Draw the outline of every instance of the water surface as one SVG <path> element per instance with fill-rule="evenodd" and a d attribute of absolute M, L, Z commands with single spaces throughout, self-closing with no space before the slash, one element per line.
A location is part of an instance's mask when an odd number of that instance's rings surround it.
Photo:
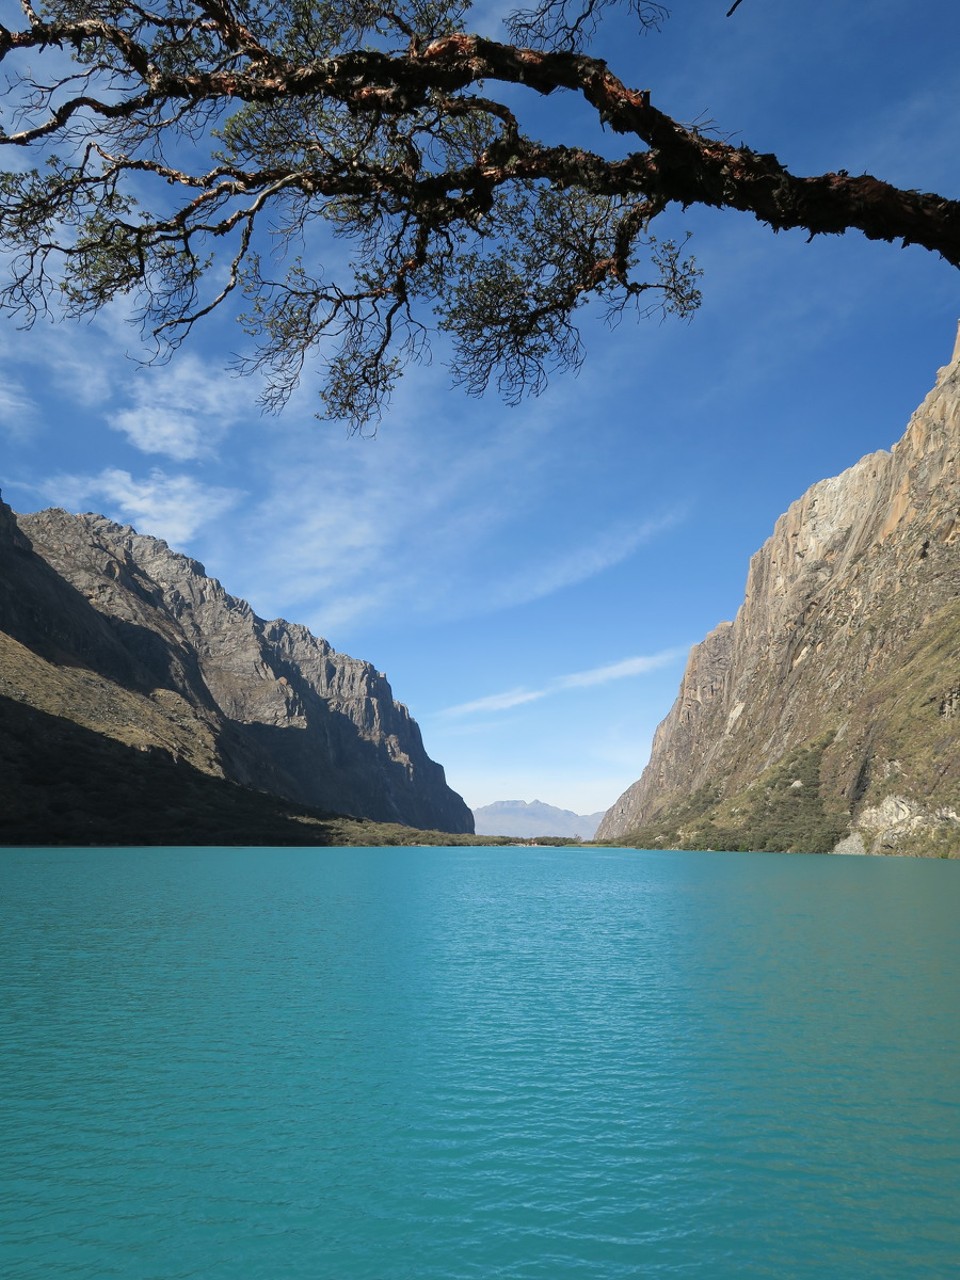
<path fill-rule="evenodd" d="M 960 1267 L 960 864 L 943 862 L 598 850 L 450 849 L 0 851 L 0 1273 L 8 1280 L 459 1280 L 618 1280 L 622 1277 L 948 1277 Z"/>

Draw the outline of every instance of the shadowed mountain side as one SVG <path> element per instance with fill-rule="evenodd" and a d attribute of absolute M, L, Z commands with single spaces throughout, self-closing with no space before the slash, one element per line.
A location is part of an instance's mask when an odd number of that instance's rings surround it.
<path fill-rule="evenodd" d="M 817 483 L 778 520 L 773 535 L 751 560 L 743 604 L 733 622 L 722 623 L 692 650 L 677 699 L 655 736 L 650 760 L 642 776 L 607 812 L 596 838 L 639 845 L 933 855 L 960 855 L 960 337 L 953 358 L 893 449 L 870 454 L 839 476 Z"/>
<path fill-rule="evenodd" d="M 158 636 L 141 628 L 139 632 L 120 619 L 112 619 L 94 609 L 87 598 L 35 553 L 31 541 L 19 530 L 14 513 L 0 499 L 0 630 L 54 665 L 84 667 L 128 688 L 144 690 L 171 683 L 166 667 L 170 655 Z"/>
<path fill-rule="evenodd" d="M 155 746 L 131 746 L 69 720 L 0 696 L 0 788 L 4 798 L 0 813 L 0 845 L 87 845 L 327 845 L 339 842 L 318 815 L 298 814 L 283 800 L 241 787 L 205 772 Z"/>
<path fill-rule="evenodd" d="M 442 768 L 426 756 L 416 723 L 393 698 L 388 682 L 368 664 L 342 655 L 298 625 L 260 620 L 245 603 L 230 596 L 193 561 L 170 551 L 166 544 L 96 516 L 74 516 L 55 510 L 18 518 L 0 502 L 0 694 L 134 747 L 155 748 L 203 772 L 318 810 L 449 832 L 472 832 L 472 816 L 463 801 L 446 786 Z"/>
<path fill-rule="evenodd" d="M 207 774 L 157 747 L 132 747 L 61 716 L 54 716 L 0 694 L 0 846 L 197 846 L 393 846 L 474 844 L 478 837 L 321 813 Z"/>

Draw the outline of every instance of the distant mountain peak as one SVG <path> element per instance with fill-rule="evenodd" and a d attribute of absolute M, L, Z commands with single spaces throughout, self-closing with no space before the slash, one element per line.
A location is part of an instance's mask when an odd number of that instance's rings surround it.
<path fill-rule="evenodd" d="M 592 838 L 603 813 L 580 815 L 571 810 L 553 806 L 541 801 L 506 800 L 494 802 L 473 810 L 476 834 L 489 835 L 514 835 L 520 837 L 555 836 L 588 840 Z"/>

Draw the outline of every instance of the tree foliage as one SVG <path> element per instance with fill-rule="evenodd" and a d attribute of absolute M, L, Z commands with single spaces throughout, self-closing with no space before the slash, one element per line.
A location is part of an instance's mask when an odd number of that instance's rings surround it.
<path fill-rule="evenodd" d="M 689 314 L 699 302 L 697 269 L 683 242 L 657 236 L 654 222 L 669 206 L 699 204 L 748 212 L 777 230 L 799 226 L 813 235 L 857 228 L 870 238 L 917 243 L 960 266 L 960 203 L 841 173 L 798 178 L 776 160 L 678 123 L 586 51 L 609 0 L 546 0 L 509 18 L 510 44 L 467 33 L 467 8 L 457 0 L 155 0 L 150 5 L 117 0 L 21 0 L 22 21 L 0 29 L 0 57 L 8 74 L 0 130 L 7 165 L 0 177 L 0 244 L 11 264 L 0 305 L 29 323 L 42 312 L 88 315 L 119 296 L 134 300 L 140 322 L 160 354 L 180 344 L 199 321 L 232 298 L 243 298 L 242 321 L 255 343 L 248 364 L 268 372 L 267 404 L 282 406 L 314 354 L 325 367 L 324 410 L 357 426 L 374 421 L 405 363 L 423 353 L 433 328 L 452 335 L 454 378 L 476 394 L 493 381 L 509 402 L 541 389 L 550 371 L 581 361 L 578 311 L 594 298 L 614 317 L 628 309 Z M 584 145 L 540 142 L 522 119 L 527 97 L 577 94 L 601 124 L 632 141 L 628 155 L 611 159 Z M 660 4 L 626 0 L 640 28 L 656 27 L 666 14 Z M 320 222 L 344 243 L 319 261 Z"/>

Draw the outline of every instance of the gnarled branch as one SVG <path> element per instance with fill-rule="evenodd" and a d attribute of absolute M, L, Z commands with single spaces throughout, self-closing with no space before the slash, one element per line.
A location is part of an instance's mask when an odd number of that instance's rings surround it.
<path fill-rule="evenodd" d="M 810 177 L 792 174 L 778 159 L 686 128 L 652 104 L 650 91 L 630 87 L 582 47 L 608 0 L 548 0 L 512 20 L 538 47 L 511 45 L 464 32 L 460 9 L 441 0 L 408 0 L 387 9 L 370 0 L 285 1 L 278 8 L 261 0 L 160 0 L 156 10 L 120 0 L 50 0 L 39 12 L 24 0 L 22 29 L 0 28 L 0 59 L 18 68 L 26 52 L 61 69 L 65 49 L 80 67 L 43 84 L 20 71 L 7 93 L 14 126 L 0 128 L 0 146 L 42 153 L 45 167 L 0 176 L 0 246 L 11 255 L 12 269 L 0 305 L 26 318 L 62 302 L 72 314 L 93 310 L 122 293 L 137 293 L 144 325 L 157 341 L 174 345 L 242 288 L 250 302 L 243 322 L 262 347 L 251 363 L 272 372 L 271 404 L 283 403 L 316 345 L 334 340 L 325 394 L 328 409 L 358 424 L 377 413 L 405 359 L 420 352 L 429 326 L 436 323 L 454 337 L 454 376 L 479 393 L 493 376 L 508 400 L 541 388 L 550 369 L 577 364 L 582 354 L 574 314 L 592 296 L 617 315 L 628 303 L 687 314 L 699 303 L 696 268 L 675 239 L 659 240 L 650 227 L 668 208 L 703 205 L 746 212 L 778 231 L 797 227 L 812 236 L 857 229 L 870 239 L 917 244 L 960 266 L 960 202 L 841 172 Z M 516 87 L 537 95 L 578 94 L 605 127 L 636 142 L 629 156 L 613 159 L 578 144 L 546 145 L 524 131 Z M 316 218 L 357 249 L 346 281 L 304 267 L 295 248 Z M 641 25 L 655 26 L 664 15 L 660 5 L 630 0 Z M 287 274 L 264 273 L 262 263 L 276 254 L 287 257 Z"/>

